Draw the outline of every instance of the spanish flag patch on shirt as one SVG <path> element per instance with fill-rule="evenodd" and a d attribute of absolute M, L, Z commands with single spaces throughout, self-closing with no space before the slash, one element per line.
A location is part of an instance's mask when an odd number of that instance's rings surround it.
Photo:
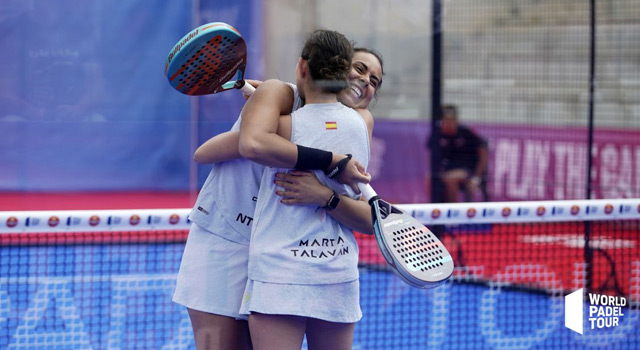
<path fill-rule="evenodd" d="M 337 122 L 325 122 L 325 129 L 328 130 L 336 130 L 337 128 Z"/>

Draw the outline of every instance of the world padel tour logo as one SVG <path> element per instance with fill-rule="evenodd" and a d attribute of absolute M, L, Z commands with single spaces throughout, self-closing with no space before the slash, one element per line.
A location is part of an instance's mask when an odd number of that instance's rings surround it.
<path fill-rule="evenodd" d="M 439 218 L 441 215 L 441 211 L 438 209 L 434 209 L 431 214 L 432 218 L 435 219 Z"/>
<path fill-rule="evenodd" d="M 504 207 L 506 208 L 503 208 L 502 212 L 502 216 L 505 217 L 505 218 L 510 216 L 511 214 L 511 209 L 508 207 Z"/>
<path fill-rule="evenodd" d="M 602 329 L 611 328 L 619 326 L 625 311 L 623 307 L 627 306 L 627 302 L 626 298 L 622 297 L 604 295 L 600 294 L 588 293 L 588 313 L 587 324 L 590 329 Z M 583 335 L 584 325 L 584 292 L 582 288 L 565 296 L 565 327 Z"/>
<path fill-rule="evenodd" d="M 545 214 L 546 210 L 546 208 L 542 206 L 539 206 L 536 211 L 536 214 L 539 216 L 543 216 Z"/>

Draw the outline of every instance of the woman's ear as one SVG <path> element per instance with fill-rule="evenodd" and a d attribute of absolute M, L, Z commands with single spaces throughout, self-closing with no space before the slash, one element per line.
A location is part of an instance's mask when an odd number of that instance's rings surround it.
<path fill-rule="evenodd" d="M 303 78 L 306 78 L 307 72 L 308 74 L 307 60 L 306 60 L 301 57 L 300 56 L 296 69 L 297 70 L 299 75 Z"/>

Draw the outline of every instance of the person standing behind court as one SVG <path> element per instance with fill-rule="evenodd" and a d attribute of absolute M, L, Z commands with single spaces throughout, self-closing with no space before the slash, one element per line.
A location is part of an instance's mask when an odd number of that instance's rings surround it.
<path fill-rule="evenodd" d="M 443 185 L 445 202 L 458 202 L 460 190 L 465 191 L 465 200 L 471 200 L 477 197 L 479 191 L 483 191 L 484 201 L 488 200 L 486 190 L 482 184 L 486 173 L 488 158 L 488 149 L 486 141 L 475 132 L 469 128 L 459 124 L 458 108 L 454 105 L 444 105 L 441 109 L 440 132 L 438 138 L 433 132 L 430 136 L 427 145 L 433 153 L 434 148 L 438 146 L 440 157 L 439 168 L 433 171 L 434 175 L 438 176 Z"/>

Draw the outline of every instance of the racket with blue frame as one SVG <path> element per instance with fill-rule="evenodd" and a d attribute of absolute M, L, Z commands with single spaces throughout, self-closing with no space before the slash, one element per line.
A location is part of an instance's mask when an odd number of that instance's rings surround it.
<path fill-rule="evenodd" d="M 245 40 L 236 29 L 224 22 L 213 22 L 195 28 L 176 43 L 169 53 L 165 65 L 165 74 L 171 86 L 183 94 L 195 96 L 213 94 L 232 89 L 240 89 L 249 96 L 256 89 L 249 84 L 245 84 L 244 75 L 247 62 L 247 50 Z"/>

